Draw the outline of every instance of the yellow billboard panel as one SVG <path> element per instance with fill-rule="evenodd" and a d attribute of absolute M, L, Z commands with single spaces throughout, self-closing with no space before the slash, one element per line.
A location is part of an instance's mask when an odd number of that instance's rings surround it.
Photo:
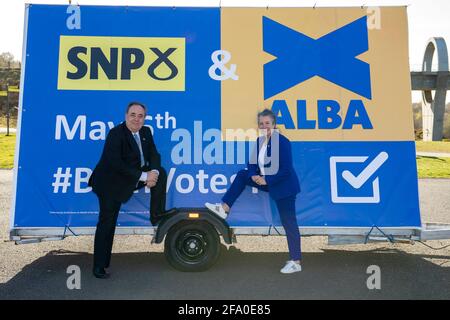
<path fill-rule="evenodd" d="M 277 113 L 280 130 L 292 141 L 408 141 L 414 139 L 411 106 L 411 91 L 408 52 L 407 16 L 405 7 L 373 8 L 221 8 L 221 48 L 232 56 L 229 63 L 237 65 L 235 72 L 238 79 L 228 79 L 222 82 L 222 129 L 252 128 L 256 126 L 256 113 L 266 108 L 271 109 Z"/>

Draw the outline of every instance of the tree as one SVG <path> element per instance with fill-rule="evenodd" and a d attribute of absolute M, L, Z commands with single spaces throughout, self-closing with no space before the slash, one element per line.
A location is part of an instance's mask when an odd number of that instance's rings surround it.
<path fill-rule="evenodd" d="M 4 52 L 0 54 L 0 91 L 6 91 L 9 86 L 19 86 L 20 78 L 20 62 L 15 60 L 13 54 L 8 52 Z M 8 97 L 0 96 L 0 117 L 4 118 L 8 112 L 12 118 L 17 118 L 17 111 L 16 107 L 18 106 L 18 93 L 9 92 Z M 6 107 L 9 105 L 9 108 Z"/>
<path fill-rule="evenodd" d="M 20 68 L 20 62 L 15 60 L 14 56 L 12 53 L 8 52 L 4 52 L 0 54 L 0 68 Z"/>
<path fill-rule="evenodd" d="M 443 139 L 450 139 L 450 103 L 447 103 L 446 105 L 444 119 Z"/>
<path fill-rule="evenodd" d="M 413 103 L 412 107 L 413 109 L 414 128 L 417 140 L 421 140 L 422 138 L 422 103 L 418 102 L 420 103 Z M 444 122 L 443 135 L 443 139 L 450 139 L 450 103 L 447 103 L 445 107 Z"/>

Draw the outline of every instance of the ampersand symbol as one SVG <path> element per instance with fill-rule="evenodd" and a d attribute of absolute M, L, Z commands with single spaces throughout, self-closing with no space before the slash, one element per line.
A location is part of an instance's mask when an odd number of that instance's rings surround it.
<path fill-rule="evenodd" d="M 231 64 L 229 69 L 225 66 L 231 59 L 231 55 L 228 51 L 224 50 L 217 50 L 212 53 L 211 58 L 214 64 L 209 68 L 209 75 L 212 79 L 220 81 L 229 79 L 230 78 L 234 80 L 238 80 L 239 76 L 235 74 L 236 68 L 236 64 Z M 219 69 L 222 75 L 217 75 L 215 70 Z M 219 56 L 223 56 L 223 58 L 219 60 Z"/>

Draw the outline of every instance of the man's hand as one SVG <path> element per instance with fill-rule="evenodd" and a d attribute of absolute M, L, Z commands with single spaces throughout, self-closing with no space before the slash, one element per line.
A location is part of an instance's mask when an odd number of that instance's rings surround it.
<path fill-rule="evenodd" d="M 155 186 L 158 180 L 158 178 L 159 174 L 157 172 L 153 171 L 149 171 L 148 173 L 147 171 L 147 175 L 146 186 L 149 188 L 151 188 Z"/>
<path fill-rule="evenodd" d="M 265 181 L 264 177 L 257 175 L 253 176 L 251 178 L 256 184 L 261 185 L 267 185 L 266 181 Z"/>

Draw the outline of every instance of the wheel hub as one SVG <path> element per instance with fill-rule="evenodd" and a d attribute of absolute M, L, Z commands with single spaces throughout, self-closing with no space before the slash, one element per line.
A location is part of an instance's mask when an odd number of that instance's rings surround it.
<path fill-rule="evenodd" d="M 196 233 L 185 233 L 182 238 L 180 242 L 181 246 L 180 245 L 180 249 L 182 255 L 189 259 L 198 259 L 204 254 L 205 250 L 206 243 L 204 238 L 202 234 Z"/>

